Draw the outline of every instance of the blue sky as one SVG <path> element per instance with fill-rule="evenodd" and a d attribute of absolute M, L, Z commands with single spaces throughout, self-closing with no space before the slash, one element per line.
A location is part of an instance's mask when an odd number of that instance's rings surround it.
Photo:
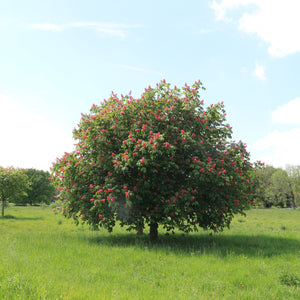
<path fill-rule="evenodd" d="M 300 127 L 300 23 L 298 15 L 300 4 L 298 0 L 272 1 L 268 0 L 162 1 L 119 1 L 63 0 L 25 1 L 9 0 L 0 3 L 0 165 L 49 170 L 53 161 L 65 152 L 73 149 L 72 131 L 79 121 L 82 113 L 87 113 L 93 103 L 98 104 L 113 91 L 119 94 L 131 92 L 137 98 L 149 84 L 153 86 L 164 78 L 173 85 L 182 86 L 200 79 L 206 88 L 202 95 L 206 105 L 224 100 L 227 116 L 227 120 L 233 128 L 234 139 L 241 140 L 247 144 L 253 160 L 260 160 L 278 167 L 283 167 L 287 164 L 300 165 Z"/>

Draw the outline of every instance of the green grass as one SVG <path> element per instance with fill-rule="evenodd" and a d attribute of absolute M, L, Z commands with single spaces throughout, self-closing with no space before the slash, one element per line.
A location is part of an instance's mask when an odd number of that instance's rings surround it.
<path fill-rule="evenodd" d="M 8 207 L 6 211 L 6 218 L 0 218 L 0 299 L 220 299 L 300 299 L 300 210 L 278 209 L 265 210 L 261 209 L 249 211 L 246 218 L 238 216 L 233 221 L 231 229 L 219 234 L 210 235 L 207 231 L 187 235 L 179 233 L 168 236 L 160 233 L 158 244 L 150 245 L 147 234 L 141 237 L 117 227 L 111 235 L 104 230 L 92 231 L 86 226 L 75 226 L 72 222 L 52 213 L 49 208 L 29 207 Z"/>

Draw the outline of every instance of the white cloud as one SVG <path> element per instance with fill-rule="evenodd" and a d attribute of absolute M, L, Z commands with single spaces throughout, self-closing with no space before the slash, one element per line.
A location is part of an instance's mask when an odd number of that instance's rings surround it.
<path fill-rule="evenodd" d="M 256 156 L 255 158 L 263 161 L 276 167 L 284 167 L 288 164 L 295 165 L 300 165 L 300 157 L 299 153 L 300 145 L 300 128 L 296 127 L 289 130 L 283 130 L 281 131 L 277 129 L 264 137 L 256 141 L 251 148 L 254 150 Z M 272 121 L 276 124 L 283 124 L 300 125 L 299 110 L 300 112 L 300 99 L 299 97 L 292 100 L 286 104 L 277 108 L 276 110 L 272 112 Z"/>
<path fill-rule="evenodd" d="M 255 70 L 254 68 L 253 75 L 259 79 L 259 80 L 264 81 L 266 80 L 265 71 L 265 67 L 257 63 L 256 62 Z"/>
<path fill-rule="evenodd" d="M 291 124 L 300 125 L 300 97 L 299 97 L 292 100 L 286 104 L 277 108 L 272 114 L 272 119 L 274 123 L 285 124 Z"/>
<path fill-rule="evenodd" d="M 268 50 L 269 54 L 274 57 L 283 57 L 300 51 L 300 41 L 299 37 L 300 33 L 300 17 L 299 19 L 300 4 L 300 0 L 274 0 L 223 0 L 219 1 L 213 0 L 210 7 L 214 10 L 217 21 L 218 20 L 231 21 L 227 16 L 230 11 L 242 7 L 246 10 L 249 9 L 250 5 L 254 5 L 258 9 L 244 12 L 238 19 L 238 28 L 242 31 L 255 34 L 269 45 Z"/>
<path fill-rule="evenodd" d="M 255 158 L 273 166 L 278 167 L 284 167 L 288 164 L 295 165 L 300 165 L 300 158 L 299 154 L 300 144 L 300 128 L 295 128 L 287 131 L 283 131 L 275 130 L 271 133 L 264 137 L 256 141 L 251 148 L 255 151 Z"/>
<path fill-rule="evenodd" d="M 231 19 L 226 16 L 226 15 L 229 9 L 230 10 L 235 9 L 242 5 L 245 6 L 255 2 L 254 0 L 220 0 L 222 1 L 218 3 L 217 1 L 213 0 L 210 5 L 213 10 L 214 10 L 216 18 L 219 22 L 220 20 L 227 21 L 231 21 Z"/>
<path fill-rule="evenodd" d="M 117 24 L 113 23 L 88 22 L 74 22 L 72 23 L 63 24 L 61 25 L 44 23 L 38 24 L 33 24 L 29 26 L 34 29 L 35 29 L 55 31 L 61 31 L 68 30 L 74 28 L 82 28 L 91 29 L 96 31 L 102 35 L 105 36 L 110 36 L 122 38 L 126 38 L 128 29 L 140 27 L 140 25 Z"/>
<path fill-rule="evenodd" d="M 61 157 L 65 151 L 72 151 L 74 142 L 72 138 L 72 134 L 66 134 L 54 122 L 47 119 L 35 112 L 31 109 L 15 101 L 12 97 L 0 94 L 0 139 L 1 143 L 0 152 L 0 165 L 5 167 L 12 166 L 22 168 L 31 168 L 47 170 L 52 166 L 52 162 L 56 161 L 56 157 Z"/>

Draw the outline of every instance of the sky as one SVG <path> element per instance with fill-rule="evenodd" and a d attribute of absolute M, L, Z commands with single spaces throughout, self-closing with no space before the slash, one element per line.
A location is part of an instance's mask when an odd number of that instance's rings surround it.
<path fill-rule="evenodd" d="M 74 149 L 73 130 L 79 122 L 82 113 L 88 113 L 93 103 L 99 104 L 110 96 L 112 90 L 119 95 L 131 92 L 134 97 L 139 97 L 146 87 L 155 85 L 163 79 L 179 87 L 186 83 L 190 85 L 200 78 L 206 89 L 201 95 L 205 105 L 224 101 L 228 122 L 233 128 L 233 139 L 242 141 L 248 145 L 252 161 L 259 160 L 276 167 L 284 167 L 288 164 L 300 165 L 300 4 L 300 0 L 218 0 L 212 1 L 200 0 L 126 0 L 103 1 L 99 0 L 11 0 L 0 2 L 0 165 L 5 167 L 32 168 L 48 171 L 57 158 Z"/>

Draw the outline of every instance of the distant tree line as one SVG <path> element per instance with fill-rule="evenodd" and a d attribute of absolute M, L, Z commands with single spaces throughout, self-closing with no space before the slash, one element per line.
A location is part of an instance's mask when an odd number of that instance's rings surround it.
<path fill-rule="evenodd" d="M 39 205 L 43 203 L 49 205 L 54 200 L 54 196 L 58 193 L 56 189 L 52 184 L 49 179 L 50 173 L 46 171 L 33 169 L 22 169 L 11 167 L 4 168 L 0 166 L 0 198 L 2 210 L 2 216 L 4 216 L 4 210 L 5 206 L 9 203 L 13 203 L 17 205 Z"/>
<path fill-rule="evenodd" d="M 284 169 L 280 168 L 276 168 L 270 165 L 268 165 L 263 168 L 259 167 L 254 169 L 251 176 L 254 184 L 254 202 L 256 206 L 267 208 L 273 207 L 288 208 L 295 208 L 300 206 L 300 165 L 295 166 L 289 165 Z M 0 197 L 2 209 L 2 215 L 4 215 L 4 207 L 6 202 L 14 203 L 17 205 L 39 205 L 43 203 L 48 205 L 54 201 L 54 197 L 58 193 L 57 190 L 49 179 L 51 174 L 47 171 L 32 169 L 15 169 L 12 167 L 6 168 L 0 167 Z"/>
<path fill-rule="evenodd" d="M 6 204 L 19 197 L 26 194 L 26 192 L 30 187 L 30 183 L 24 169 L 20 169 L 12 167 L 5 168 L 0 165 L 0 196 L 2 211 L 1 215 L 4 217 L 4 209 Z"/>
<path fill-rule="evenodd" d="M 255 192 L 255 203 L 257 206 L 261 206 L 265 208 L 275 207 L 279 207 L 283 208 L 287 207 L 291 208 L 295 208 L 300 205 L 300 166 L 287 165 L 285 169 L 272 167 L 274 166 L 267 165 L 265 168 L 260 169 L 256 169 L 253 173 L 255 185 L 254 194 Z"/>
<path fill-rule="evenodd" d="M 48 205 L 53 201 L 56 194 L 56 188 L 52 184 L 49 179 L 50 173 L 47 171 L 32 169 L 25 169 L 25 173 L 27 176 L 30 183 L 30 188 L 24 193 L 15 197 L 9 202 L 13 202 L 17 205 L 38 205 L 43 203 Z"/>

